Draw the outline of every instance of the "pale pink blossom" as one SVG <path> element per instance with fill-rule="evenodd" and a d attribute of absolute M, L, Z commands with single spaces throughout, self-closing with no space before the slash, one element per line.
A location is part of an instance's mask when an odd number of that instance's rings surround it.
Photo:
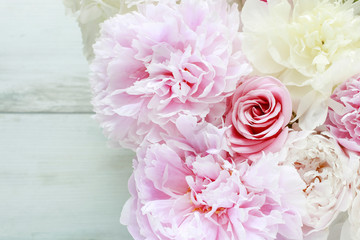
<path fill-rule="evenodd" d="M 206 123 L 196 123 L 196 119 L 183 116 L 178 119 L 177 127 L 182 137 L 166 139 L 166 144 L 153 144 L 139 148 L 137 152 L 137 158 L 134 162 L 134 172 L 129 182 L 129 188 L 132 196 L 125 204 L 120 221 L 127 226 L 134 239 L 148 239 L 207 240 L 248 239 L 302 239 L 302 217 L 305 200 L 302 190 L 305 186 L 300 177 L 293 166 L 279 166 L 279 155 L 272 154 L 264 155 L 260 161 L 251 165 L 247 161 L 234 163 L 231 159 L 223 159 L 219 153 L 223 145 L 222 140 L 223 130 Z M 190 133 L 197 133 L 194 138 Z M 212 132 L 211 136 L 206 134 Z"/>
<path fill-rule="evenodd" d="M 296 132 L 294 131 L 289 133 L 287 141 L 281 152 L 286 160 L 285 164 L 292 164 L 297 170 L 306 185 L 304 189 L 304 193 L 306 197 L 306 205 L 307 217 L 303 218 L 304 227 L 303 229 L 306 239 L 326 239 L 329 227 L 336 218 L 339 213 L 347 211 L 353 198 L 352 189 L 352 183 L 356 176 L 357 167 L 359 163 L 359 159 L 357 155 L 351 152 L 345 151 L 339 146 L 334 138 L 327 132 L 323 132 L 320 134 L 314 132 L 304 131 Z"/>
<path fill-rule="evenodd" d="M 115 143 L 128 148 L 135 149 L 145 138 L 151 142 L 156 142 L 161 138 L 160 134 L 164 133 L 168 134 L 174 127 L 175 120 L 179 114 L 188 114 L 197 116 L 199 120 L 206 118 L 216 121 L 222 117 L 223 111 L 217 107 L 225 98 L 233 93 L 240 77 L 249 73 L 251 68 L 240 50 L 241 45 L 239 39 L 239 13 L 235 5 L 230 8 L 225 1 L 199 0 L 184 0 L 177 4 L 173 1 L 161 2 L 155 5 L 151 4 L 141 5 L 138 12 L 116 16 L 103 23 L 101 31 L 101 35 L 94 47 L 95 59 L 91 66 L 91 80 L 94 97 L 92 101 L 97 118 L 104 129 L 105 134 Z"/>
<path fill-rule="evenodd" d="M 229 110 L 226 115 L 225 122 L 227 126 L 231 126 L 226 135 L 230 146 L 231 150 L 240 155 L 249 156 L 254 154 L 261 155 L 261 152 L 275 152 L 280 150 L 286 139 L 288 131 L 287 126 L 290 120 L 292 112 L 291 99 L 290 95 L 285 86 L 278 80 L 272 77 L 259 77 L 256 76 L 252 77 L 243 78 L 241 83 L 234 94 L 229 100 L 228 105 Z"/>
<path fill-rule="evenodd" d="M 349 79 L 338 87 L 335 90 L 331 97 L 332 100 L 336 102 L 330 102 L 330 108 L 328 112 L 328 116 L 326 121 L 326 125 L 330 131 L 335 137 L 338 142 L 343 146 L 348 149 L 355 151 L 360 152 L 360 74 L 358 74 Z"/>

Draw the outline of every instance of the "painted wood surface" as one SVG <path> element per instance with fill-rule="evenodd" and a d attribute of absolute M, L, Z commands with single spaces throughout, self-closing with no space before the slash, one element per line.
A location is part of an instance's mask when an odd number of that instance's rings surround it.
<path fill-rule="evenodd" d="M 74 19 L 66 15 L 61 0 L 0 0 L 0 27 L 2 31 L 0 39 L 0 240 L 124 240 L 131 239 L 126 228 L 119 224 L 121 209 L 128 196 L 127 181 L 132 171 L 131 160 L 135 154 L 130 151 L 109 148 L 96 122 L 91 118 L 90 91 L 87 77 L 88 65 L 82 54 L 82 48 L 80 32 Z"/>
<path fill-rule="evenodd" d="M 0 239 L 7 240 L 24 240 L 29 239 L 54 240 L 91 239 L 96 240 L 131 239 L 128 234 L 126 228 L 118 224 L 122 206 L 129 196 L 127 188 L 127 181 L 131 173 L 131 160 L 134 154 L 129 151 L 108 148 L 97 124 L 89 114 L 0 114 L 0 150 L 1 154 L 0 173 Z"/>
<path fill-rule="evenodd" d="M 74 19 L 70 16 L 66 16 L 61 0 L 35 0 L 31 1 L 25 0 L 0 0 L 0 27 L 1 31 L 0 48 L 0 112 L 90 112 L 92 108 L 89 103 L 90 95 L 88 80 L 88 65 L 82 54 L 82 47 L 80 31 Z"/>

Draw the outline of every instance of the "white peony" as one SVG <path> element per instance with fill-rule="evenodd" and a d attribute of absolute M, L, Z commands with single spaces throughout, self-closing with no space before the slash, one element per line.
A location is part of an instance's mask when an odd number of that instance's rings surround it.
<path fill-rule="evenodd" d="M 349 210 L 349 214 L 350 232 L 351 238 L 352 240 L 356 240 L 360 239 L 360 168 L 357 173 L 357 177 L 354 182 L 354 189 L 353 187 L 355 197 L 353 201 Z"/>
<path fill-rule="evenodd" d="M 306 188 L 303 190 L 307 200 L 307 208 L 308 216 L 304 220 L 304 226 L 303 230 L 307 239 L 326 239 L 328 232 L 328 228 L 340 212 L 347 211 L 352 200 L 351 184 L 356 174 L 353 166 L 357 166 L 359 160 L 356 154 L 344 152 L 334 139 L 325 133 L 319 134 L 302 131 L 300 132 L 290 132 L 286 145 L 282 153 L 286 155 L 286 164 L 293 164 L 306 184 Z"/>
<path fill-rule="evenodd" d="M 123 13 L 130 10 L 126 6 L 124 0 L 63 0 L 65 7 L 73 13 L 77 19 L 77 21 L 81 30 L 83 42 L 83 50 L 84 54 L 88 61 L 92 60 L 94 56 L 92 46 L 99 34 L 100 24 L 107 19 L 113 16 L 117 13 Z"/>
<path fill-rule="evenodd" d="M 328 0 L 268 0 L 267 3 L 257 0 L 246 0 L 241 16 L 243 24 L 243 50 L 249 60 L 260 74 L 268 74 L 278 77 L 288 88 L 292 96 L 293 105 L 299 119 L 300 128 L 311 130 L 325 122 L 329 98 L 334 87 L 360 71 L 360 17 L 355 14 L 354 6 L 358 6 L 359 2 L 354 4 L 350 1 Z"/>
<path fill-rule="evenodd" d="M 67 11 L 69 11 L 74 14 L 76 12 L 80 9 L 80 4 L 81 0 L 63 0 L 63 3 Z"/>

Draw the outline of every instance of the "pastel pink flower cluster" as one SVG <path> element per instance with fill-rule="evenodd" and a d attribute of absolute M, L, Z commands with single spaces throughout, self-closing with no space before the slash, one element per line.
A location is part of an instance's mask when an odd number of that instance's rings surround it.
<path fill-rule="evenodd" d="M 230 5 L 226 1 L 210 0 L 149 1 L 137 5 L 138 11 L 112 17 L 102 24 L 100 35 L 93 48 L 95 57 L 91 65 L 91 82 L 96 118 L 113 145 L 132 149 L 137 152 L 133 163 L 134 171 L 129 181 L 130 198 L 124 206 L 121 217 L 121 223 L 127 226 L 134 239 L 214 240 L 271 239 L 327 239 L 331 225 L 340 213 L 357 208 L 353 200 L 357 196 L 358 176 L 360 169 L 360 75 L 356 75 L 340 85 L 329 99 L 315 105 L 330 104 L 326 122 L 317 129 L 301 130 L 301 122 L 309 115 L 311 120 L 317 114 L 308 112 L 311 106 L 299 106 L 298 95 L 290 94 L 289 89 L 300 87 L 296 85 L 284 85 L 284 76 L 280 74 L 266 75 L 254 70 L 243 53 L 240 13 L 236 4 Z M 244 9 L 259 6 L 280 11 L 284 6 L 274 0 L 247 0 Z M 246 14 L 246 21 L 259 17 L 259 14 Z M 278 52 L 273 52 L 274 58 L 279 59 Z M 354 229 L 357 222 L 351 217 Z M 301 113 L 301 120 L 294 110 Z M 313 95 L 323 94 L 320 90 Z"/>

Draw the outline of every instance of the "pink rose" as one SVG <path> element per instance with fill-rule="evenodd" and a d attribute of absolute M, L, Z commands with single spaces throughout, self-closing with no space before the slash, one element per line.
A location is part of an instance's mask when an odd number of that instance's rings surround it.
<path fill-rule="evenodd" d="M 331 97 L 335 102 L 330 103 L 330 106 L 327 119 L 325 123 L 331 133 L 334 135 L 338 142 L 346 148 L 355 151 L 360 152 L 360 74 L 354 76 L 338 87 L 334 92 Z M 336 102 L 341 104 L 336 104 Z"/>
<path fill-rule="evenodd" d="M 256 76 L 244 79 L 230 100 L 231 104 L 225 118 L 226 125 L 231 126 L 227 132 L 227 138 L 231 150 L 241 155 L 247 156 L 263 152 L 275 152 L 279 150 L 285 141 L 288 133 L 287 125 L 290 120 L 292 112 L 292 107 L 290 94 L 284 85 L 278 80 L 272 77 L 260 77 Z"/>

